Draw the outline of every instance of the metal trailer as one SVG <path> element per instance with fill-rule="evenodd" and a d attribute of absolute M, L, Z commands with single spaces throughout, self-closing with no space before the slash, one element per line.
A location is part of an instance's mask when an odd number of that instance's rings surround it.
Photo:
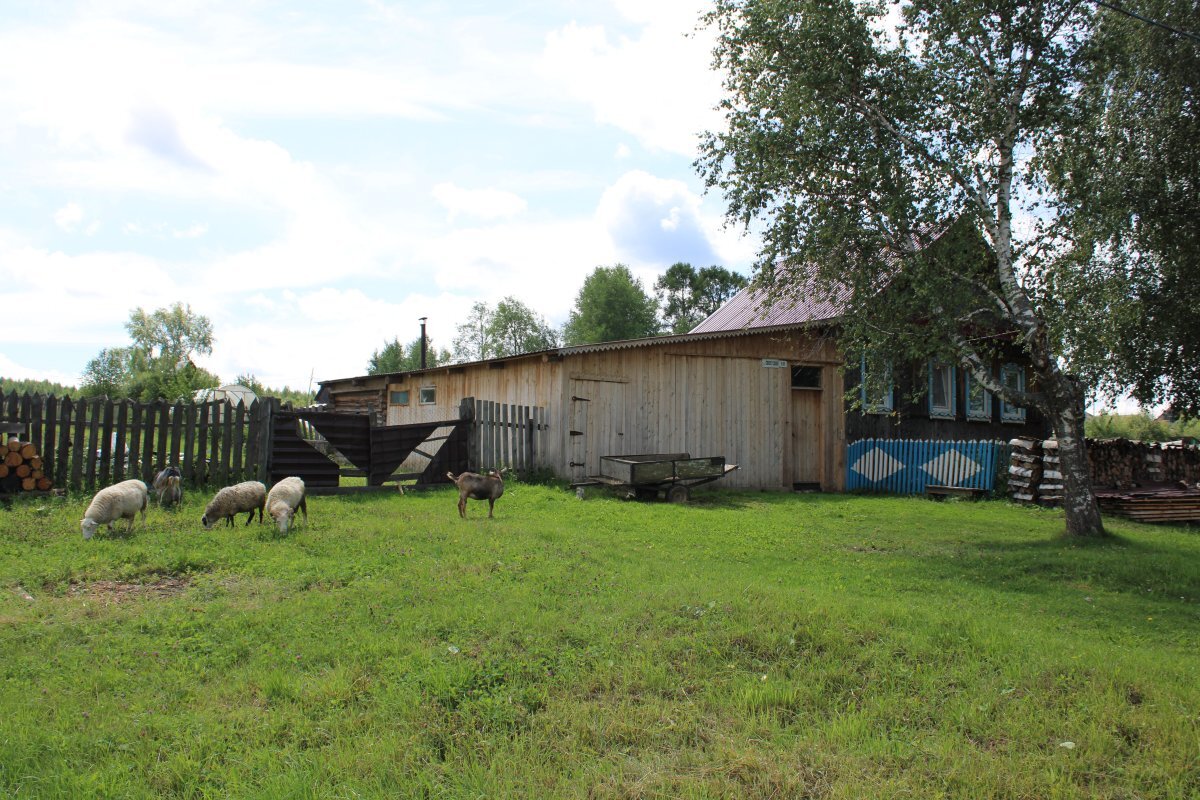
<path fill-rule="evenodd" d="M 661 491 L 669 502 L 680 503 L 689 501 L 691 487 L 717 480 L 738 468 L 737 464 L 726 464 L 723 456 L 692 458 L 689 453 L 605 456 L 601 458 L 600 474 L 570 484 L 582 499 L 585 486 L 605 486 L 627 490 L 631 496 L 645 500 L 656 499 Z"/>

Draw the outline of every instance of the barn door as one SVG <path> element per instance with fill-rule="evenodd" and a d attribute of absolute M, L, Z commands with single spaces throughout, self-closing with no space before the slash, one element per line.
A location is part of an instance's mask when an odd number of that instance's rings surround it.
<path fill-rule="evenodd" d="M 624 443 L 626 427 L 626 384 L 622 382 L 597 380 L 572 380 L 570 384 L 572 416 L 571 431 L 572 474 L 574 478 L 582 470 L 580 477 L 600 474 L 600 457 L 627 454 Z"/>
<path fill-rule="evenodd" d="M 822 391 L 818 388 L 792 388 L 792 487 L 799 489 L 819 489 L 823 486 L 824 442 L 822 419 Z"/>

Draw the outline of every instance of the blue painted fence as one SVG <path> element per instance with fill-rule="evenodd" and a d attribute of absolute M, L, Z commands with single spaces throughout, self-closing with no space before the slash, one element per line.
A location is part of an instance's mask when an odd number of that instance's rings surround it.
<path fill-rule="evenodd" d="M 1001 441 L 955 441 L 864 439 L 849 444 L 847 462 L 847 489 L 904 494 L 924 494 L 927 485 L 951 486 L 992 491 L 1000 463 L 1008 464 L 1008 443 Z"/>

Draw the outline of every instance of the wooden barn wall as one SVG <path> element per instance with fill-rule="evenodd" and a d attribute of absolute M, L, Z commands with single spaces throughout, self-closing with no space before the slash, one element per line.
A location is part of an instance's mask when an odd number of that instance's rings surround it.
<path fill-rule="evenodd" d="M 927 399 L 928 365 L 922 361 L 894 371 L 894 401 L 897 414 L 873 414 L 854 409 L 846 413 L 847 441 L 851 442 L 866 438 L 936 440 L 1007 440 L 1017 436 L 1029 436 L 1040 440 L 1051 436 L 1050 424 L 1036 408 L 1027 409 L 1024 422 L 1000 422 L 1000 401 L 993 397 L 991 420 L 967 420 L 962 369 L 956 371 L 956 415 L 954 419 L 931 418 Z M 847 369 L 844 374 L 846 391 L 853 390 L 859 384 L 859 370 Z"/>
<path fill-rule="evenodd" d="M 834 342 L 793 331 L 565 355 L 561 360 L 534 358 L 435 370 L 376 389 L 358 386 L 347 400 L 341 386 L 331 386 L 336 409 L 385 401 L 389 390 L 409 390 L 409 406 L 387 406 L 386 423 L 397 424 L 457 418 L 462 397 L 544 407 L 550 428 L 546 442 L 545 461 L 564 477 L 572 476 L 571 389 L 582 381 L 612 381 L 622 383 L 625 407 L 623 435 L 605 440 L 618 442 L 623 453 L 689 452 L 696 456 L 723 456 L 740 469 L 720 481 L 721 486 L 751 488 L 783 488 L 792 486 L 792 394 L 790 369 L 764 367 L 761 359 L 772 358 L 822 367 L 823 487 L 834 491 L 844 486 L 845 433 L 839 358 Z M 418 391 L 423 386 L 436 386 L 437 403 L 421 406 Z"/>
<path fill-rule="evenodd" d="M 824 367 L 824 378 L 837 375 L 838 358 L 831 344 L 794 334 L 750 336 L 575 355 L 565 360 L 564 380 L 608 379 L 626 381 L 626 428 L 623 439 L 624 453 L 689 452 L 694 456 L 724 456 L 728 463 L 738 463 L 740 469 L 721 481 L 724 486 L 750 488 L 783 488 L 791 485 L 791 370 L 763 367 L 762 358 L 774 358 Z M 840 488 L 844 474 L 844 449 L 840 391 L 823 390 L 825 453 L 827 460 L 825 489 Z"/>

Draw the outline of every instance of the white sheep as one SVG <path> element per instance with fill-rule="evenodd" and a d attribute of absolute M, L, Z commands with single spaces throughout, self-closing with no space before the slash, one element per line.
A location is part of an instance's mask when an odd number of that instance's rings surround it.
<path fill-rule="evenodd" d="M 254 510 L 258 511 L 260 525 L 263 520 L 263 510 L 266 500 L 266 486 L 260 481 L 245 481 L 220 490 L 208 504 L 201 521 L 205 529 L 211 529 L 219 520 L 224 519 L 229 527 L 234 526 L 234 516 L 239 513 L 249 512 L 246 522 L 248 526 L 254 517 Z"/>
<path fill-rule="evenodd" d="M 307 518 L 305 486 L 301 478 L 292 476 L 284 478 L 275 484 L 271 489 L 266 501 L 267 511 L 277 524 L 279 532 L 284 533 L 288 531 L 297 509 L 302 512 L 306 523 Z"/>
<path fill-rule="evenodd" d="M 132 533 L 136 513 L 141 512 L 142 522 L 144 527 L 149 495 L 149 489 L 142 480 L 132 479 L 102 489 L 96 494 L 87 509 L 81 522 L 82 535 L 86 539 L 90 539 L 101 525 L 107 524 L 111 533 L 115 521 L 123 518 L 129 521 L 125 534 Z"/>

